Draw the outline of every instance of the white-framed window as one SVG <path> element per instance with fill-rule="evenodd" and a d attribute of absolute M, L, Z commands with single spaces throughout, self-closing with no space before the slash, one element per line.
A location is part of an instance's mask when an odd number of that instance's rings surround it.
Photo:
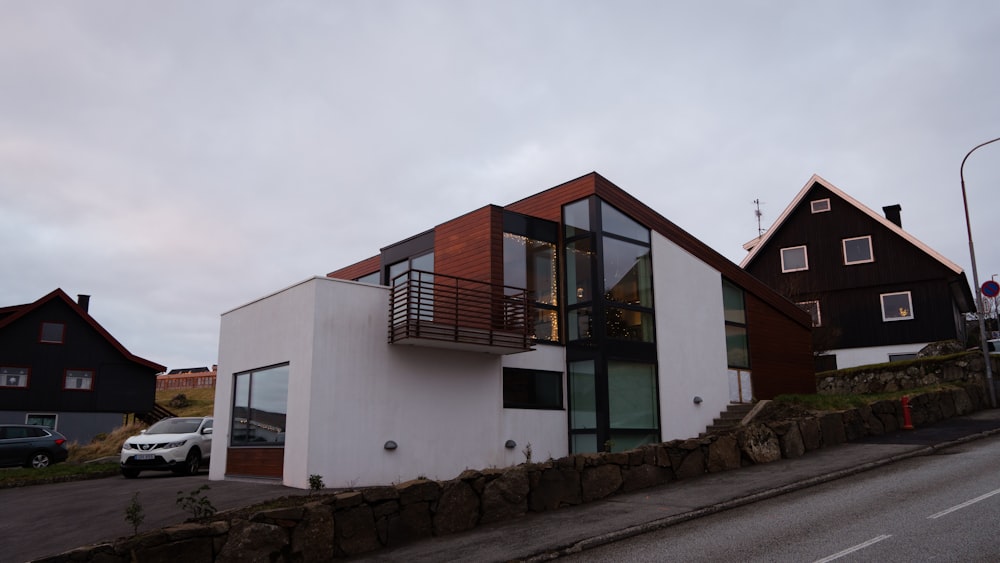
<path fill-rule="evenodd" d="M 905 291 L 903 292 L 888 293 L 880 295 L 882 310 L 883 321 L 892 321 L 909 320 L 913 318 L 914 314 L 912 305 L 911 292 Z"/>
<path fill-rule="evenodd" d="M 13 388 L 24 388 L 28 387 L 29 372 L 29 368 L 22 367 L 0 366 L 0 387 Z"/>
<path fill-rule="evenodd" d="M 25 424 L 45 427 L 45 428 L 56 431 L 58 415 L 57 414 L 43 413 L 27 413 L 25 417 Z"/>
<path fill-rule="evenodd" d="M 783 273 L 808 270 L 808 259 L 806 245 L 791 247 L 781 249 L 781 265 Z"/>
<path fill-rule="evenodd" d="M 814 200 L 810 202 L 811 207 L 811 211 L 813 214 L 817 213 L 826 212 L 830 211 L 831 207 L 829 198 L 823 198 L 825 199 Z"/>
<path fill-rule="evenodd" d="M 845 265 L 869 263 L 874 261 L 872 249 L 872 245 L 871 236 L 864 236 L 860 237 L 848 238 L 842 241 L 844 260 Z"/>
<path fill-rule="evenodd" d="M 812 326 L 817 327 L 821 326 L 821 318 L 819 301 L 812 301 L 800 302 L 796 304 L 805 311 L 809 313 L 812 318 Z"/>
<path fill-rule="evenodd" d="M 93 389 L 94 372 L 90 370 L 84 370 L 70 369 L 65 371 L 64 389 L 71 390 L 76 390 L 89 391 Z"/>

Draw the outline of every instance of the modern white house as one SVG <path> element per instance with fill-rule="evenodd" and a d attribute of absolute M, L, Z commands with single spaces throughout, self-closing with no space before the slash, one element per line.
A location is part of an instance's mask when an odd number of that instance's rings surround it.
<path fill-rule="evenodd" d="M 310 475 L 320 475 L 328 487 L 380 485 L 417 478 L 451 479 L 465 470 L 499 467 L 600 450 L 623 451 L 642 444 L 698 435 L 732 402 L 814 391 L 809 315 L 595 172 L 506 206 L 486 206 L 381 250 L 379 255 L 322 276 L 313 277 L 222 314 L 215 411 L 215 450 L 209 478 L 264 477 L 307 489 Z"/>

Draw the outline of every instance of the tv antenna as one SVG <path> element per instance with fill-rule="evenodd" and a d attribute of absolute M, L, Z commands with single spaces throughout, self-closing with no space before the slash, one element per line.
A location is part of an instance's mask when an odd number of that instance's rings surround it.
<path fill-rule="evenodd" d="M 762 202 L 758 199 L 752 200 L 755 205 L 755 214 L 758 226 L 758 238 L 762 237 L 764 230 L 761 225 L 761 218 L 763 214 L 760 208 Z"/>

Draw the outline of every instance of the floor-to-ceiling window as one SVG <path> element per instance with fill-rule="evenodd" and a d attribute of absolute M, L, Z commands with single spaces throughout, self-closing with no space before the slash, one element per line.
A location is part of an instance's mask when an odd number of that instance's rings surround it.
<path fill-rule="evenodd" d="M 560 342 L 559 303 L 559 281 L 557 255 L 558 227 L 556 223 L 505 211 L 503 241 L 504 285 L 513 288 L 527 289 L 532 305 L 532 316 L 530 320 L 533 338 L 542 342 Z"/>
<path fill-rule="evenodd" d="M 653 299 L 650 230 L 596 196 L 565 205 L 563 211 L 567 360 L 568 365 L 570 446 L 573 452 L 620 451 L 659 440 L 660 435 Z"/>

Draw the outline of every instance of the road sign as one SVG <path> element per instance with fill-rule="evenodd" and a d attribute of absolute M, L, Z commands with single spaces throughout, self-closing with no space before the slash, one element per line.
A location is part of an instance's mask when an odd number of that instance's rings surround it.
<path fill-rule="evenodd" d="M 982 293 L 984 296 L 994 298 L 992 297 L 997 297 L 1000 292 L 1000 283 L 990 280 L 983 283 L 981 287 Z"/>

